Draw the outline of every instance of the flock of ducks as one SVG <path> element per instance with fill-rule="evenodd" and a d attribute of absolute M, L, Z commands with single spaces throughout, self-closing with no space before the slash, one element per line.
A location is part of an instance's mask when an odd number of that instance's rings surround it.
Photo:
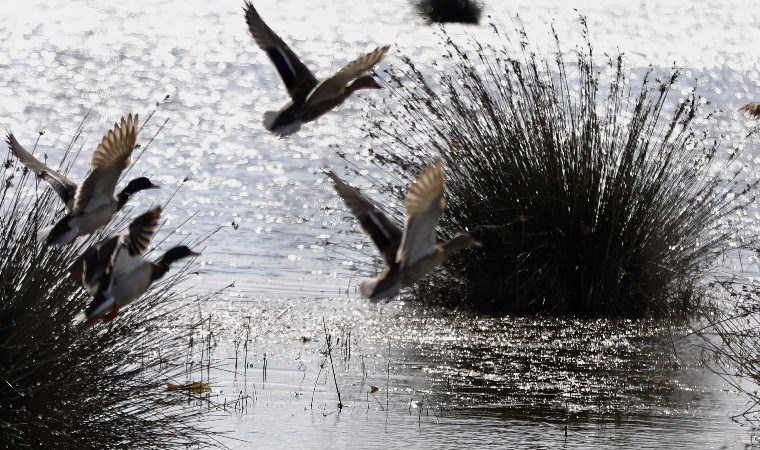
<path fill-rule="evenodd" d="M 433 164 L 424 168 L 409 189 L 406 199 L 406 218 L 403 230 L 399 229 L 382 211 L 356 189 L 347 184 L 331 171 L 327 173 L 334 183 L 336 190 L 358 221 L 363 231 L 370 237 L 386 264 L 386 268 L 374 278 L 360 282 L 361 295 L 373 301 L 389 300 L 396 296 L 401 288 L 410 286 L 427 274 L 456 251 L 481 245 L 469 233 L 461 231 L 450 241 L 440 244 L 435 241 L 438 221 L 445 205 L 444 190 L 445 176 L 440 159 Z M 320 82 L 290 48 L 263 20 L 249 0 L 244 7 L 246 21 L 256 44 L 265 52 L 281 77 L 291 99 L 278 111 L 264 112 L 263 124 L 268 131 L 281 137 L 297 132 L 303 123 L 310 122 L 338 106 L 359 89 L 380 89 L 381 85 L 367 72 L 376 66 L 386 55 L 390 46 L 383 46 L 352 61 L 330 77 Z"/>
<path fill-rule="evenodd" d="M 123 208 L 132 195 L 140 191 L 159 187 L 143 176 L 130 181 L 122 191 L 114 195 L 116 186 L 123 171 L 129 166 L 136 139 L 138 126 L 138 116 L 130 114 L 106 133 L 92 156 L 89 175 L 78 185 L 40 161 L 22 147 L 12 133 L 8 133 L 7 140 L 11 153 L 31 171 L 50 185 L 64 203 L 65 215 L 52 226 L 41 229 L 38 236 L 40 240 L 49 245 L 63 245 L 71 243 L 80 236 L 91 234 L 107 224 L 117 212 Z M 77 321 L 93 321 L 100 318 L 108 322 L 115 317 L 119 308 L 140 297 L 152 283 L 162 277 L 174 261 L 185 257 L 199 255 L 184 246 L 174 247 L 153 263 L 140 257 L 147 247 L 157 227 L 162 208 L 155 208 L 132 221 L 127 230 L 105 239 L 88 248 L 69 268 L 69 277 L 94 297 Z"/>
<path fill-rule="evenodd" d="M 440 159 L 423 169 L 407 191 L 404 228 L 400 228 L 370 200 L 331 171 L 327 171 L 337 192 L 385 261 L 386 268 L 375 277 L 360 282 L 361 295 L 373 301 L 390 300 L 403 288 L 413 285 L 456 251 L 482 245 L 468 233 L 462 230 L 450 241 L 438 244 L 436 237 L 438 221 L 446 203 L 444 195 L 445 175 Z M 7 136 L 7 143 L 12 154 L 31 171 L 50 185 L 64 203 L 66 214 L 54 224 L 40 231 L 39 239 L 49 245 L 65 245 L 84 235 L 91 234 L 107 224 L 137 191 L 159 188 L 144 176 L 133 179 L 115 196 L 115 190 L 122 172 L 129 166 L 138 131 L 138 116 L 130 114 L 106 133 L 92 156 L 89 175 L 78 185 L 40 161 L 22 147 L 10 131 Z M 174 247 L 153 262 L 143 257 L 158 226 L 162 208 L 156 207 L 133 219 L 128 228 L 89 247 L 69 268 L 69 276 L 94 298 L 78 319 L 85 321 L 112 320 L 120 308 L 137 299 L 178 260 L 200 255 L 185 246 Z M 312 121 L 338 106 L 359 89 L 381 89 L 380 85 L 369 72 L 388 54 L 389 46 L 380 47 L 352 61 L 330 77 L 320 82 L 285 43 L 263 20 L 249 0 L 244 3 L 245 19 L 255 42 L 269 57 L 286 87 L 290 100 L 280 110 L 264 112 L 263 124 L 268 131 L 281 137 L 297 132 L 303 123 Z M 740 110 L 760 118 L 760 103 L 749 103 Z"/>
<path fill-rule="evenodd" d="M 387 266 L 376 278 L 361 281 L 360 293 L 373 301 L 393 299 L 402 288 L 410 286 L 430 272 L 455 251 L 482 245 L 464 230 L 446 243 L 436 243 L 436 231 L 439 218 L 445 206 L 444 190 L 445 176 L 440 159 L 424 168 L 409 188 L 406 199 L 406 220 L 402 230 L 357 189 L 347 184 L 331 171 L 327 172 L 339 194 L 376 247 Z M 65 215 L 54 224 L 40 230 L 38 238 L 48 245 L 67 245 L 80 236 L 91 234 L 107 224 L 137 191 L 159 188 L 146 177 L 133 178 L 117 195 L 115 190 L 122 173 L 130 164 L 138 129 L 138 116 L 130 114 L 106 133 L 92 156 L 89 175 L 78 185 L 40 161 L 22 147 L 10 131 L 6 138 L 12 154 L 31 171 L 50 185 L 65 204 Z M 200 255 L 185 246 L 174 247 L 153 262 L 143 257 L 158 226 L 162 208 L 156 207 L 135 218 L 126 229 L 89 247 L 69 268 L 69 277 L 93 297 L 78 321 L 113 320 L 120 308 L 142 296 L 153 282 L 161 278 L 176 260 Z M 268 131 L 281 137 L 297 132 L 303 123 L 312 121 L 338 106 L 359 89 L 381 89 L 380 85 L 369 72 L 388 54 L 389 46 L 383 46 L 352 61 L 329 78 L 319 81 L 275 32 L 268 27 L 251 3 L 247 0 L 244 5 L 245 18 L 255 42 L 268 56 L 284 83 L 291 99 L 280 110 L 264 112 L 263 124 Z"/>

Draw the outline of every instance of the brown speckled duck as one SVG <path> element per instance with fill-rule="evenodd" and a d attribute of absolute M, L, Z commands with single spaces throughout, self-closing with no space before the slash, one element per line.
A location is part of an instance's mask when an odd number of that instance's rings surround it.
<path fill-rule="evenodd" d="M 443 243 L 436 243 L 436 231 L 439 217 L 445 206 L 444 190 L 445 176 L 440 160 L 436 160 L 434 164 L 423 169 L 415 181 L 409 188 L 406 200 L 406 221 L 403 231 L 372 203 L 355 188 L 348 185 L 332 172 L 327 173 L 334 182 L 335 188 L 359 222 L 364 232 L 371 238 L 387 265 L 386 269 L 373 279 L 363 280 L 360 284 L 360 291 L 363 296 L 373 301 L 393 298 L 404 287 L 410 286 L 427 274 L 456 251 L 481 245 L 469 233 L 461 231 L 450 241 Z"/>
<path fill-rule="evenodd" d="M 312 121 L 341 104 L 354 92 L 360 89 L 377 89 L 382 88 L 374 78 L 366 73 L 384 58 L 390 46 L 381 47 L 352 61 L 331 77 L 319 82 L 316 78 L 274 31 L 269 28 L 249 1 L 246 0 L 244 8 L 247 24 L 256 44 L 265 51 L 281 77 L 292 99 L 278 111 L 267 111 L 264 115 L 264 125 L 268 131 L 281 137 L 294 133 L 300 129 L 301 124 Z"/>

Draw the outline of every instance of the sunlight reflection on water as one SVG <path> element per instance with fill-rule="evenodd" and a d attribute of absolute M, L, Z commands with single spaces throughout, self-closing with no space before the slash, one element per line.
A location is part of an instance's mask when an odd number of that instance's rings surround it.
<path fill-rule="evenodd" d="M 743 406 L 741 397 L 720 391 L 720 382 L 694 366 L 699 358 L 684 346 L 686 367 L 675 371 L 661 345 L 662 328 L 623 323 L 471 318 L 396 305 L 374 306 L 355 299 L 355 265 L 341 263 L 358 257 L 328 242 L 370 247 L 343 211 L 343 206 L 319 172 L 325 167 L 344 167 L 336 152 L 358 153 L 369 144 L 359 127 L 366 102 L 356 97 L 286 141 L 268 134 L 260 124 L 263 111 L 278 107 L 287 99 L 277 74 L 247 33 L 239 1 L 164 0 L 157 2 L 13 1 L 13 7 L 0 10 L 1 123 L 30 148 L 40 130 L 46 130 L 36 151 L 55 161 L 89 109 L 94 112 L 84 125 L 87 155 L 110 123 L 131 110 L 144 117 L 169 94 L 138 139 L 143 146 L 156 136 L 133 170 L 154 177 L 165 189 L 134 199 L 134 212 L 145 208 L 154 199 L 164 204 L 185 178 L 189 178 L 166 208 L 167 230 L 188 220 L 164 247 L 187 235 L 203 235 L 222 228 L 206 241 L 201 267 L 207 274 L 192 279 L 203 292 L 236 283 L 207 309 L 220 321 L 218 356 L 225 369 L 246 315 L 256 324 L 254 367 L 260 372 L 263 351 L 271 358 L 267 384 L 258 383 L 258 399 L 246 414 L 226 416 L 220 426 L 251 442 L 319 446 L 451 446 L 454 441 L 479 445 L 541 445 L 571 448 L 625 446 L 720 446 L 749 440 L 745 432 L 726 418 Z M 555 0 L 489 2 L 485 12 L 508 30 L 522 22 L 536 48 L 552 51 L 549 23 L 555 26 L 566 50 L 581 43 L 576 8 L 587 16 L 595 53 L 625 51 L 627 64 L 640 74 L 650 64 L 659 69 L 682 65 L 687 87 L 695 79 L 722 130 L 742 136 L 751 123 L 734 112 L 741 103 L 759 99 L 758 50 L 755 39 L 760 10 L 753 2 L 668 4 L 648 1 L 575 2 L 572 7 Z M 300 0 L 262 0 L 255 2 L 263 17 L 302 57 L 317 76 L 326 76 L 360 53 L 385 42 L 395 45 L 381 68 L 397 63 L 399 53 L 412 57 L 423 70 L 441 59 L 440 37 L 402 0 L 361 4 L 346 0 L 316 4 Z M 352 360 L 339 362 L 339 377 L 347 396 L 347 409 L 337 415 L 330 383 L 316 374 L 324 339 L 320 333 L 323 316 L 332 332 L 350 333 L 356 348 Z M 393 409 L 386 415 L 367 394 L 363 382 L 385 386 L 384 375 L 390 377 Z M 462 39 L 495 40 L 489 26 L 448 28 Z M 215 375 L 226 398 L 240 383 L 221 370 Z M 75 166 L 73 179 L 82 179 L 88 158 L 81 157 Z M 307 405 L 316 378 L 317 413 Z M 570 427 L 570 438 L 565 442 L 563 426 Z M 383 92 L 359 97 L 386 98 Z"/>

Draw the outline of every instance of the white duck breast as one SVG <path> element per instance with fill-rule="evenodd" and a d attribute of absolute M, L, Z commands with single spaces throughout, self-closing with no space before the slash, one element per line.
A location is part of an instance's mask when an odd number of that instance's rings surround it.
<path fill-rule="evenodd" d="M 153 267 L 152 263 L 139 256 L 130 256 L 124 247 L 118 249 L 114 265 L 111 284 L 109 291 L 117 303 L 120 307 L 125 305 L 140 297 L 149 287 L 152 282 Z"/>

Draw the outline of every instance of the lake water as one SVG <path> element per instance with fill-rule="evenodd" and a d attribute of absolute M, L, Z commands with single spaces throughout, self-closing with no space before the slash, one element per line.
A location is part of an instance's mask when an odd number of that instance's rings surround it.
<path fill-rule="evenodd" d="M 12 1 L 0 11 L 0 123 L 29 148 L 44 129 L 37 150 L 56 162 L 85 115 L 86 156 L 113 122 L 130 111 L 146 116 L 161 103 L 138 140 L 144 146 L 155 136 L 132 170 L 155 179 L 165 189 L 139 194 L 133 204 L 138 212 L 155 200 L 167 204 L 163 234 L 178 229 L 162 246 L 215 233 L 203 242 L 202 273 L 192 280 L 195 292 L 209 292 L 235 283 L 190 316 L 211 317 L 213 403 L 220 408 L 212 425 L 229 435 L 224 444 L 233 448 L 269 447 L 442 448 L 446 447 L 623 448 L 741 448 L 754 442 L 751 430 L 728 418 L 747 409 L 746 400 L 701 366 L 696 339 L 677 339 L 682 332 L 640 322 L 478 317 L 460 311 L 446 312 L 398 302 L 376 306 L 357 298 L 355 265 L 370 262 L 352 249 L 369 244 L 347 217 L 343 205 L 319 171 L 330 166 L 342 173 L 345 163 L 335 152 L 354 155 L 370 143 L 359 129 L 368 98 L 382 99 L 384 92 L 359 95 L 287 140 L 272 136 L 260 125 L 263 112 L 280 106 L 287 98 L 276 73 L 245 28 L 241 1 Z M 507 31 L 522 23 L 537 49 L 551 48 L 550 24 L 554 24 L 566 49 L 582 44 L 576 8 L 587 16 L 595 53 L 624 51 L 627 65 L 638 74 L 651 64 L 662 73 L 674 64 L 684 68 L 684 86 L 696 85 L 716 115 L 717 126 L 739 138 L 751 123 L 735 112 L 743 102 L 760 100 L 757 35 L 760 7 L 752 2 L 678 4 L 640 1 L 521 1 L 487 2 L 485 12 Z M 325 76 L 366 50 L 388 42 L 394 46 L 380 68 L 398 64 L 403 53 L 425 68 L 442 59 L 441 39 L 404 0 L 364 3 L 349 1 L 260 0 L 255 5 L 266 21 L 294 48 L 317 76 Z M 490 27 L 454 26 L 447 29 L 459 39 L 494 40 Z M 333 364 L 325 360 L 325 327 L 333 338 Z M 89 157 L 82 157 L 73 168 L 72 179 L 82 179 Z M 338 409 L 336 382 L 344 407 Z"/>

